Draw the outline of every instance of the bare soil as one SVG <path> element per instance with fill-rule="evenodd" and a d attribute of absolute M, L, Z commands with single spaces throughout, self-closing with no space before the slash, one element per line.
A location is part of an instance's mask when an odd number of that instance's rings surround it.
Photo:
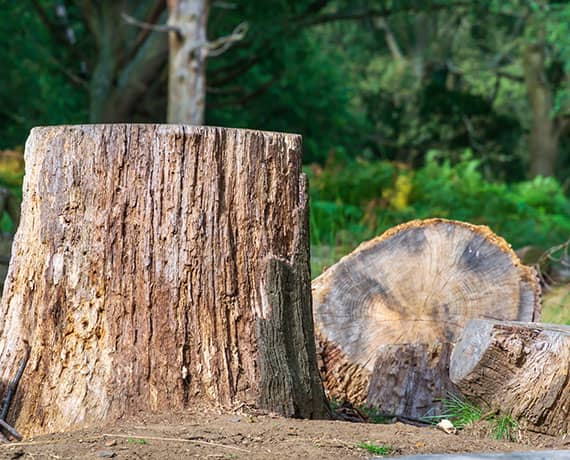
<path fill-rule="evenodd" d="M 520 443 L 492 440 L 487 426 L 469 428 L 456 435 L 449 435 L 433 427 L 418 427 L 400 423 L 386 424 L 354 423 L 339 421 L 319 421 L 287 419 L 267 414 L 258 414 L 243 410 L 230 413 L 208 410 L 195 409 L 181 414 L 147 415 L 123 420 L 113 425 L 98 426 L 76 432 L 58 433 L 27 439 L 23 442 L 0 445 L 0 459 L 73 459 L 106 458 L 129 459 L 170 459 L 193 458 L 247 459 L 288 458 L 329 459 L 333 458 L 352 459 L 369 458 L 375 455 L 356 445 L 365 442 L 391 447 L 390 456 L 431 453 L 474 452 L 503 452 L 548 449 L 570 449 L 570 438 L 557 438 L 530 433 L 519 433 Z"/>

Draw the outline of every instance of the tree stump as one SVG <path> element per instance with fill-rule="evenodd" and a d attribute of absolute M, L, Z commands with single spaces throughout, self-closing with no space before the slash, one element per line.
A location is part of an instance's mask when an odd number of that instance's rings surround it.
<path fill-rule="evenodd" d="M 522 265 L 507 243 L 485 227 L 440 218 L 403 224 L 362 245 L 313 281 L 314 312 L 321 371 L 329 397 L 359 404 L 367 403 L 388 414 L 419 418 L 430 409 L 436 414 L 442 406 L 438 400 L 455 389 L 448 375 L 449 353 L 468 319 L 480 317 L 486 318 L 532 320 L 540 315 L 540 287 L 533 269 Z"/>
<path fill-rule="evenodd" d="M 307 180 L 301 172 L 301 136 L 245 130 L 167 125 L 97 125 L 34 128 L 26 144 L 26 171 L 22 215 L 0 312 L 0 379 L 5 385 L 15 373 L 21 358 L 30 353 L 10 420 L 25 435 L 75 428 L 143 411 L 180 410 L 200 400 L 227 407 L 243 402 L 287 416 L 326 417 L 328 409 L 316 363 L 310 289 Z"/>
<path fill-rule="evenodd" d="M 452 354 L 450 366 L 450 377 L 460 390 L 468 399 L 511 416 L 523 424 L 525 428 L 553 435 L 567 434 L 570 430 L 570 327 L 561 325 L 481 320 L 471 320 L 466 327 Z"/>

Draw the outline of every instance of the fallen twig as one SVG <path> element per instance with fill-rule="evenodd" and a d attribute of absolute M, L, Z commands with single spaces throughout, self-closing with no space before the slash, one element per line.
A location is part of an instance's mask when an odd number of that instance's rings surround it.
<path fill-rule="evenodd" d="M 182 438 L 177 438 L 161 437 L 141 435 L 138 434 L 134 435 L 112 434 L 104 434 L 101 436 L 107 437 L 128 438 L 137 438 L 141 439 L 158 441 L 181 442 L 186 442 L 207 445 L 224 448 L 241 451 L 242 452 L 250 453 L 250 451 L 242 448 L 212 442 L 206 441 L 195 440 Z"/>

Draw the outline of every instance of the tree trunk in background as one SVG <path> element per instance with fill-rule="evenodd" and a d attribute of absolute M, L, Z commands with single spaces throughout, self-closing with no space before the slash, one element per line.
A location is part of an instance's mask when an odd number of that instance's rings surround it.
<path fill-rule="evenodd" d="M 0 380 L 5 384 L 15 373 L 21 357 L 30 354 L 10 419 L 26 435 L 76 428 L 142 411 L 180 410 L 199 400 L 226 407 L 243 402 L 288 416 L 323 417 L 329 413 L 316 364 L 310 292 L 307 183 L 301 172 L 301 136 L 244 130 L 151 125 L 100 125 L 34 128 L 26 145 L 26 171 L 21 223 L 16 238 L 0 315 Z"/>
<path fill-rule="evenodd" d="M 554 176 L 558 154 L 559 134 L 555 118 L 552 113 L 553 107 L 553 95 L 545 71 L 545 51 L 543 45 L 530 45 L 524 51 L 524 60 L 523 58 L 526 87 L 532 111 L 532 123 L 529 142 L 530 158 L 530 172 L 533 177 L 538 175 L 547 176 Z"/>
<path fill-rule="evenodd" d="M 152 32 L 126 23 L 121 14 L 125 13 L 142 15 L 141 20 L 154 23 L 159 21 L 165 9 L 164 2 L 157 0 L 139 1 L 135 7 L 122 0 L 104 0 L 100 2 L 82 2 L 81 7 L 88 28 L 95 39 L 97 50 L 91 78 L 89 83 L 90 121 L 94 123 L 109 122 L 125 122 L 133 120 L 133 114 L 154 81 L 159 78 L 168 56 L 166 34 L 159 32 Z"/>
<path fill-rule="evenodd" d="M 570 430 L 570 327 L 561 325 L 480 320 L 472 320 L 468 324 L 452 355 L 450 366 L 450 376 L 464 395 L 474 402 L 499 410 L 501 414 L 509 415 L 520 422 L 525 428 L 553 435 L 566 435 Z"/>
<path fill-rule="evenodd" d="M 169 32 L 169 47 L 170 51 L 169 64 L 168 112 L 167 119 L 169 123 L 182 123 L 201 126 L 204 122 L 204 117 L 206 93 L 206 67 L 207 51 L 205 46 L 207 42 L 207 26 L 210 4 L 209 0 L 168 0 L 169 14 L 168 24 L 178 28 L 180 32 Z"/>
<path fill-rule="evenodd" d="M 431 219 L 423 221 L 412 221 L 389 230 L 379 237 L 363 244 L 313 281 L 315 325 L 319 348 L 320 365 L 326 390 L 331 398 L 347 399 L 354 404 L 368 403 L 386 414 L 421 418 L 429 409 L 437 413 L 447 392 L 455 388 L 448 377 L 449 353 L 469 319 L 478 317 L 529 321 L 538 320 L 540 313 L 540 287 L 533 269 L 522 265 L 507 243 L 485 227 L 441 219 Z"/>

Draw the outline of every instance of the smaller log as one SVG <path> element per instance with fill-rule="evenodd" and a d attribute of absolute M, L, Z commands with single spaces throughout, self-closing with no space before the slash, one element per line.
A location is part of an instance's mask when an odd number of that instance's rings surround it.
<path fill-rule="evenodd" d="M 561 325 L 499 321 L 475 319 L 468 323 L 452 354 L 450 364 L 450 378 L 468 399 L 513 417 L 525 428 L 553 435 L 564 435 L 570 430 L 570 327 Z"/>

